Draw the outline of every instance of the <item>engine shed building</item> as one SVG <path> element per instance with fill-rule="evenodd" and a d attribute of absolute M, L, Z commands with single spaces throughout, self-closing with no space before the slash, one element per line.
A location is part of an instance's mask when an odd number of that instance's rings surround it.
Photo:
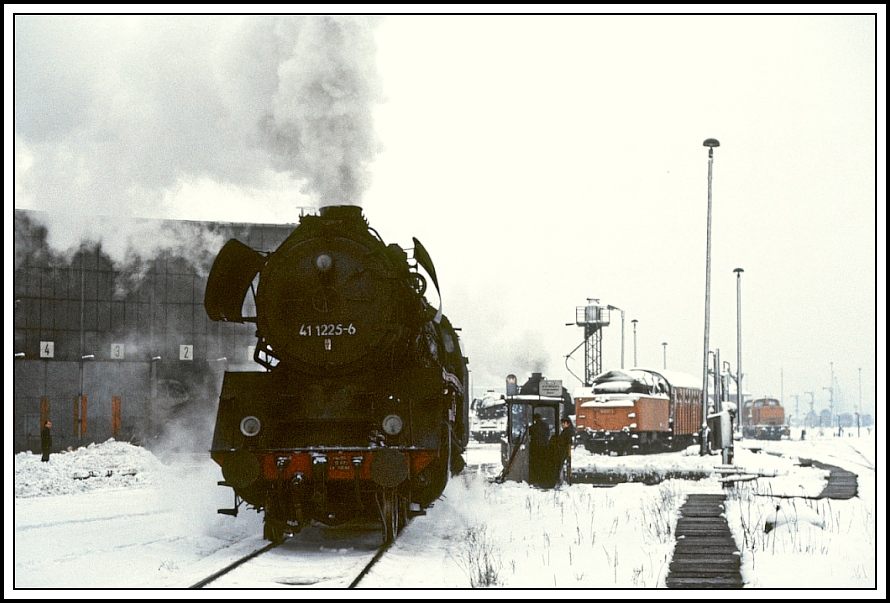
<path fill-rule="evenodd" d="M 180 430 L 183 449 L 208 451 L 223 372 L 263 370 L 253 360 L 255 325 L 211 321 L 204 310 L 204 292 L 208 273 L 218 250 L 232 237 L 261 252 L 274 251 L 297 224 L 278 225 L 133 219 L 144 232 L 175 233 L 182 244 L 150 254 L 129 254 L 127 260 L 114 262 L 98 243 L 87 242 L 64 254 L 50 248 L 47 214 L 15 209 L 13 415 L 14 452 L 40 450 L 40 429 L 45 420 L 52 420 L 54 450 L 82 446 L 112 438 L 148 445 L 171 439 Z"/>

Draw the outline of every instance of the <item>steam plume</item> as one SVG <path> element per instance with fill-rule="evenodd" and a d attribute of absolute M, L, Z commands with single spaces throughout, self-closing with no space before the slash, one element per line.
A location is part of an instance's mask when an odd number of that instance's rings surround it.
<path fill-rule="evenodd" d="M 263 119 L 262 130 L 270 147 L 275 153 L 277 167 L 292 170 L 305 180 L 304 191 L 318 199 L 321 205 L 359 204 L 363 193 L 369 183 L 366 166 L 375 156 L 379 147 L 373 129 L 371 109 L 380 96 L 374 59 L 374 45 L 368 20 L 354 17 L 325 17 L 282 23 L 279 33 L 294 54 L 281 61 L 279 68 L 280 85 L 272 99 L 271 112 Z"/>
<path fill-rule="evenodd" d="M 15 79 L 16 207 L 64 217 L 49 225 L 48 242 L 60 252 L 76 249 L 83 240 L 98 241 L 115 262 L 133 261 L 134 254 L 155 255 L 160 248 L 174 250 L 182 238 L 160 230 L 152 234 L 129 218 L 136 216 L 236 221 L 220 213 L 224 200 L 240 207 L 241 215 L 257 216 L 284 197 L 295 205 L 359 204 L 369 183 L 367 167 L 380 149 L 372 125 L 372 108 L 382 97 L 375 63 L 374 18 L 351 16 L 38 16 L 16 16 Z M 188 238 L 196 247 L 207 241 L 207 251 L 216 254 L 220 245 L 211 237 Z M 274 221 L 297 222 L 296 211 Z"/>

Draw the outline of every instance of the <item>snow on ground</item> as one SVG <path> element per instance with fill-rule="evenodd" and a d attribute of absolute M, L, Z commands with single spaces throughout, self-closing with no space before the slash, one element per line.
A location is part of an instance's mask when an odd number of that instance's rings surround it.
<path fill-rule="evenodd" d="M 415 518 L 361 585 L 368 589 L 467 589 L 483 585 L 512 589 L 550 588 L 663 589 L 674 542 L 673 529 L 686 494 L 693 492 L 724 492 L 728 494 L 727 518 L 742 554 L 743 577 L 749 587 L 765 589 L 845 589 L 852 598 L 884 598 L 885 537 L 876 530 L 885 517 L 885 493 L 878 502 L 875 480 L 875 437 L 864 433 L 862 437 L 808 436 L 808 441 L 741 442 L 736 445 L 735 466 L 759 477 L 724 489 L 714 468 L 722 464 L 720 456 L 699 456 L 696 450 L 648 456 L 607 457 L 576 448 L 572 460 L 576 473 L 632 475 L 635 482 L 606 487 L 578 483 L 545 491 L 520 483 L 493 483 L 501 465 L 498 445 L 472 443 L 466 455 L 471 466 L 453 480 L 426 515 Z M 231 490 L 216 485 L 222 474 L 206 455 L 172 455 L 161 460 L 144 449 L 113 441 L 51 456 L 51 462 L 41 464 L 39 454 L 15 454 L 15 502 L 7 507 L 7 569 L 14 571 L 14 589 L 81 588 L 143 589 L 184 588 L 247 551 L 261 546 L 262 516 L 243 509 L 236 518 L 217 514 L 216 509 L 232 505 Z M 811 458 L 843 467 L 859 475 L 859 497 L 849 501 L 810 500 L 824 488 L 825 471 L 799 465 L 800 458 Z M 641 484 L 643 476 L 670 476 L 679 472 L 707 474 L 701 480 L 666 479 L 655 485 Z M 319 547 L 335 566 L 347 552 Z M 286 588 L 280 584 L 244 584 L 249 588 Z M 14 597 L 40 592 L 16 590 Z M 809 598 L 823 592 L 805 590 Z"/>
<path fill-rule="evenodd" d="M 152 484 L 163 475 L 164 466 L 154 455 L 147 450 L 133 446 L 125 442 L 116 442 L 112 439 L 101 445 L 94 444 L 74 450 L 51 455 L 51 462 L 40 462 L 40 456 L 25 452 L 16 455 L 15 470 L 15 498 L 24 498 L 82 493 L 98 489 L 120 488 Z"/>

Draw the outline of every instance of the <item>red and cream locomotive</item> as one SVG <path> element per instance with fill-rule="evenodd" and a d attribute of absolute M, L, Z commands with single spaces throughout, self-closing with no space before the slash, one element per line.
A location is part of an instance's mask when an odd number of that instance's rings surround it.
<path fill-rule="evenodd" d="M 696 443 L 702 424 L 702 386 L 693 377 L 677 372 L 637 368 L 606 371 L 595 377 L 591 386 L 579 387 L 574 392 L 577 440 L 591 452 L 623 454 L 677 450 Z"/>
<path fill-rule="evenodd" d="M 741 413 L 742 436 L 746 438 L 776 440 L 789 437 L 790 429 L 786 424 L 784 409 L 780 401 L 774 398 L 761 398 L 753 400 L 745 400 Z"/>

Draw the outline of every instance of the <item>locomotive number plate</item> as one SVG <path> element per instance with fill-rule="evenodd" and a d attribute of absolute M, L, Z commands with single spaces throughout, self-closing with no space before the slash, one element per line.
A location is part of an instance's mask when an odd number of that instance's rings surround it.
<path fill-rule="evenodd" d="M 603 414 L 612 414 L 615 412 L 614 409 L 610 409 L 606 408 L 608 409 L 600 409 L 600 411 L 599 412 Z"/>
<path fill-rule="evenodd" d="M 309 324 L 301 324 L 299 335 L 310 337 L 312 336 L 325 337 L 345 335 L 355 335 L 356 329 L 352 323 L 345 325 L 339 323 L 337 324 L 319 324 L 315 325 Z"/>

